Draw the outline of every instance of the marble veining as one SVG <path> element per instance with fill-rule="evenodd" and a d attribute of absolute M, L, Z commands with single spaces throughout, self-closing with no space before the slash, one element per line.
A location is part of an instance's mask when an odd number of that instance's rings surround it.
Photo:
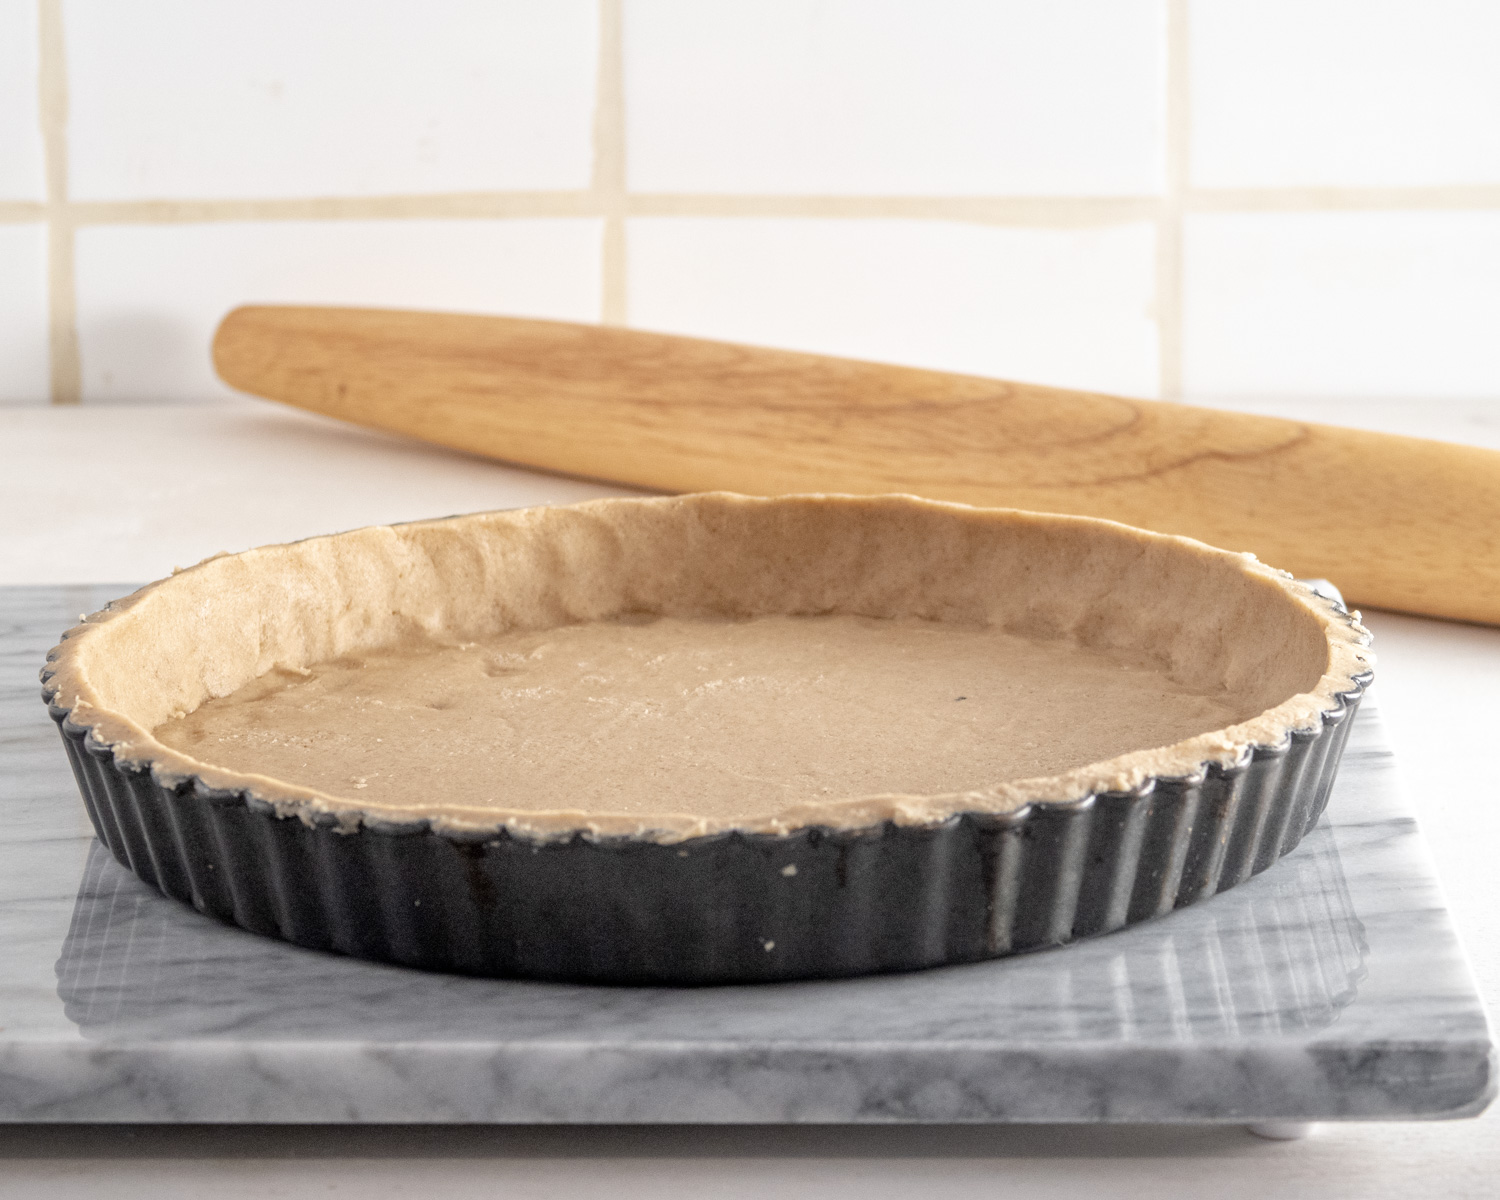
<path fill-rule="evenodd" d="M 1155 921 L 1074 946 L 988 963 L 861 980 L 695 989 L 610 988 L 446 977 L 308 951 L 219 924 L 145 887 L 93 841 L 55 730 L 38 698 L 37 667 L 62 628 L 126 588 L 0 588 L 0 1110 L 0 1119 L 44 1121 L 506 1121 L 515 1122 L 792 1121 L 1248 1121 L 1465 1116 L 1480 1110 L 1495 1090 L 1495 1051 L 1416 825 L 1401 798 L 1372 699 L 1357 717 L 1328 815 L 1293 854 L 1237 889 Z"/>

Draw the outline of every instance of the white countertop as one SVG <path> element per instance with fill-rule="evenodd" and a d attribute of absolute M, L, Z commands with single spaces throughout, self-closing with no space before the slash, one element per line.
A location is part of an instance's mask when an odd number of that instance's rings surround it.
<path fill-rule="evenodd" d="M 734 1129 L 227 1129 L 0 1128 L 0 1196 L 96 1196 L 105 1182 L 109 1196 L 250 1195 L 472 1196 L 675 1195 L 891 1196 L 942 1190 L 943 1195 L 1026 1196 L 1462 1196 L 1492 1195 L 1500 1174 L 1500 1105 L 1476 1122 L 1326 1126 L 1310 1141 L 1267 1144 L 1236 1128 Z M 0 584 L 144 580 L 215 553 L 367 524 L 624 493 L 601 485 L 529 473 L 353 429 L 265 404 L 226 406 L 0 410 Z M 1427 784 L 1414 798 L 1494 1025 L 1500 1021 L 1500 875 L 1494 868 L 1500 813 L 1490 795 L 1488 757 L 1500 723 L 1500 630 L 1374 612 L 1380 701 L 1407 777 Z M 1488 445 L 1500 444 L 1494 406 L 1452 403 L 1439 406 L 1302 406 L 1298 414 Z"/>

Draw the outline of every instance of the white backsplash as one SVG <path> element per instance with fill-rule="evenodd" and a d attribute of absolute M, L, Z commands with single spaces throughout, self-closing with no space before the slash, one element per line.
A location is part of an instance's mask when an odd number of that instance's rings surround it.
<path fill-rule="evenodd" d="M 1400 403 L 1500 397 L 1500 9 L 1492 0 L 612 0 L 260 0 L 0 0 L 0 404 L 216 403 L 229 395 L 208 367 L 208 336 L 237 302 L 376 304 L 594 320 L 1150 396 L 1295 410 L 1299 398 Z"/>

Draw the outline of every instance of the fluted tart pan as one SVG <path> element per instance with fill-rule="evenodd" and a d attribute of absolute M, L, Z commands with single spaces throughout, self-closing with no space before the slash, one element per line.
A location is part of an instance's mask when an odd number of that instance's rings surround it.
<path fill-rule="evenodd" d="M 1108 932 L 1212 895 L 1263 870 L 1296 845 L 1323 812 L 1354 709 L 1372 674 L 1367 633 L 1343 607 L 1251 557 L 1103 521 L 885 497 L 705 495 L 484 514 L 364 530 L 212 559 L 114 603 L 66 634 L 43 670 L 44 689 L 97 835 L 119 861 L 167 895 L 255 932 L 355 956 L 466 974 L 637 984 L 704 984 L 847 976 L 988 959 Z M 964 782 L 924 793 L 884 788 L 856 795 L 821 792 L 744 812 L 700 807 L 664 772 L 659 797 L 633 777 L 632 806 L 611 805 L 610 761 L 598 765 L 599 786 L 560 804 L 509 807 L 505 763 L 489 756 L 478 783 L 436 770 L 399 794 L 370 795 L 206 760 L 169 743 L 171 724 L 281 673 L 292 679 L 412 641 L 453 649 L 506 637 L 607 625 L 628 642 L 643 623 L 821 630 L 825 618 L 858 623 L 861 637 L 909 626 L 944 638 L 951 629 L 1127 665 L 1236 713 L 1233 722 L 1024 777 L 964 779 L 966 764 L 935 744 L 935 778 Z M 1057 725 L 1080 731 L 1121 716 L 1084 696 Z"/>

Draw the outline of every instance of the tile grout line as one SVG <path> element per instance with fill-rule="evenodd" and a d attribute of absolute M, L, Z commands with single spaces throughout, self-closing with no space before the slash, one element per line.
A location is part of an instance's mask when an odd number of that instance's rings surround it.
<path fill-rule="evenodd" d="M 1156 313 L 1158 329 L 1159 393 L 1162 400 L 1180 401 L 1183 394 L 1183 216 L 1188 188 L 1190 115 L 1188 21 L 1187 0 L 1169 0 L 1167 7 L 1165 93 L 1165 156 L 1166 188 L 1157 216 L 1156 279 Z"/>
<path fill-rule="evenodd" d="M 63 211 L 75 229 L 100 224 L 182 224 L 236 221 L 412 219 L 497 219 L 543 217 L 599 217 L 615 204 L 627 216 L 753 217 L 945 220 L 997 226 L 1087 228 L 1159 217 L 1162 196 L 980 196 L 640 193 L 611 196 L 593 189 L 577 191 L 517 191 L 264 198 L 92 201 L 71 200 L 58 207 L 32 201 L 0 201 L 0 224 L 43 222 L 54 209 Z M 1427 211 L 1500 210 L 1500 185 L 1448 185 L 1440 187 L 1182 189 L 1180 201 L 1184 213 Z"/>
<path fill-rule="evenodd" d="M 1494 184 L 1352 187 L 1283 186 L 1260 188 L 1184 188 L 1184 202 L 1188 210 L 1196 212 L 1335 212 L 1413 210 L 1454 211 L 1500 209 L 1500 185 Z"/>
<path fill-rule="evenodd" d="M 76 225 L 121 224 L 186 224 L 238 221 L 519 218 L 599 215 L 599 201 L 591 191 L 518 191 L 512 192 L 270 198 L 96 201 L 71 201 L 67 207 Z"/>
<path fill-rule="evenodd" d="M 67 147 L 68 99 L 62 9 L 62 0 L 39 0 L 38 15 L 39 41 L 38 49 L 39 115 L 44 149 L 48 248 L 48 287 L 50 403 L 54 405 L 78 405 L 81 400 L 81 374 L 77 330 L 75 267 L 75 228 L 68 204 L 68 170 Z"/>
<path fill-rule="evenodd" d="M 977 224 L 1071 228 L 1105 226 L 1133 220 L 1154 219 L 1160 199 L 1150 196 L 967 196 L 708 194 L 672 193 L 647 194 L 635 193 L 626 198 L 630 216 L 750 217 L 947 220 Z"/>
<path fill-rule="evenodd" d="M 594 153 L 592 194 L 604 218 L 601 258 L 601 321 L 607 325 L 625 325 L 627 318 L 627 265 L 625 223 L 627 204 L 624 113 L 623 47 L 621 0 L 599 0 L 599 53 L 594 130 Z"/>
<path fill-rule="evenodd" d="M 23 223 L 32 224 L 46 221 L 47 210 L 45 202 L 29 201 L 0 201 L 0 224 L 15 223 Z"/>

